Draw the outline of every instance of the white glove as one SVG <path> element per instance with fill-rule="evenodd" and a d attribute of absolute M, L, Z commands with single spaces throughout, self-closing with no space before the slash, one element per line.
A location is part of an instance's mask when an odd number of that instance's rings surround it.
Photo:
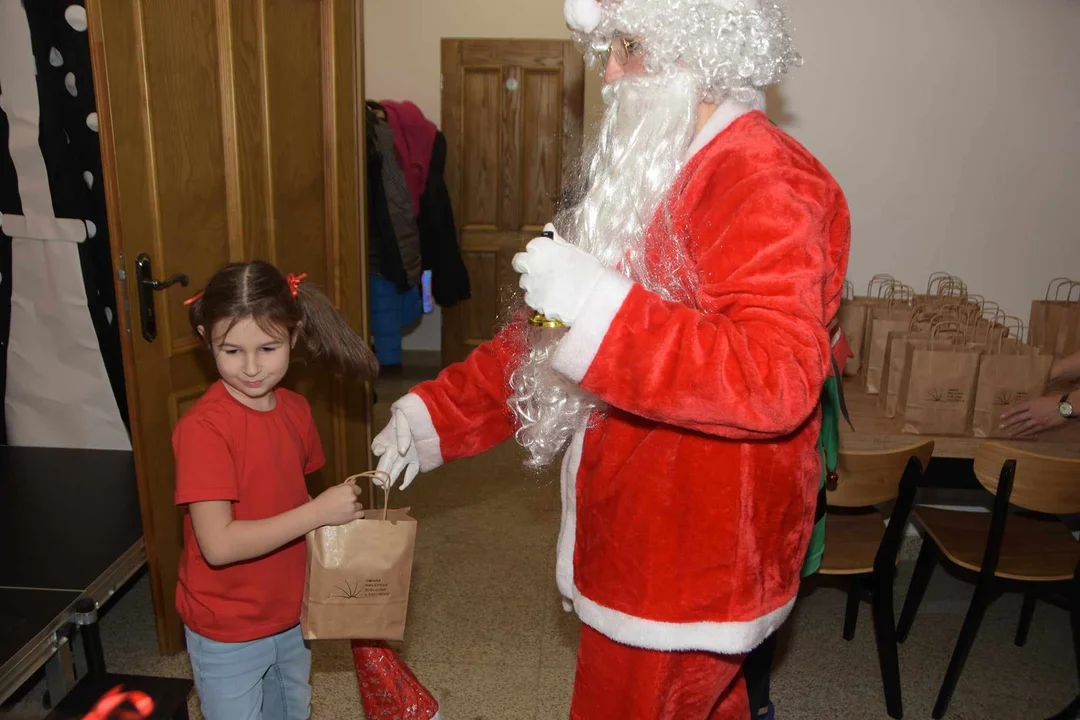
<path fill-rule="evenodd" d="M 550 319 L 560 321 L 567 325 L 572 325 L 579 315 L 587 298 L 607 269 L 594 256 L 567 242 L 557 234 L 553 225 L 549 224 L 544 229 L 555 233 L 554 239 L 543 237 L 534 238 L 527 246 L 525 252 L 516 254 L 512 261 L 513 269 L 521 274 L 519 285 L 525 292 L 524 302 L 533 309 Z"/>
<path fill-rule="evenodd" d="M 400 489 L 404 490 L 410 485 L 419 472 L 420 462 L 412 433 L 405 415 L 401 410 L 393 410 L 390 423 L 373 439 L 372 448 L 374 455 L 380 458 L 376 470 L 387 474 L 391 488 L 403 471 L 406 473 Z M 383 486 L 383 480 L 373 479 L 378 486 Z"/>

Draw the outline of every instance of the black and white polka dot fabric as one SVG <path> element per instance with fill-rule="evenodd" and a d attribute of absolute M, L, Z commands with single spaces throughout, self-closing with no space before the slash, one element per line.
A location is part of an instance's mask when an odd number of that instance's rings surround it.
<path fill-rule="evenodd" d="M 0 441 L 23 445 L 129 448 L 127 409 L 117 324 L 117 301 L 114 290 L 98 136 L 99 126 L 90 61 L 87 14 L 82 0 L 0 0 L 0 343 L 0 394 L 4 399 L 6 427 L 0 424 Z"/>

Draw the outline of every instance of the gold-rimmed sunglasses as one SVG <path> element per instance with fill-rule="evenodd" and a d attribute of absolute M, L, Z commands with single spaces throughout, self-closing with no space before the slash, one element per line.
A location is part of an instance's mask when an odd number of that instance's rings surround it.
<path fill-rule="evenodd" d="M 616 35 L 612 39 L 609 45 L 600 53 L 600 57 L 604 65 L 608 64 L 609 60 L 613 57 L 618 64 L 624 66 L 632 59 L 641 55 L 643 51 L 643 46 L 640 40 L 620 35 Z"/>

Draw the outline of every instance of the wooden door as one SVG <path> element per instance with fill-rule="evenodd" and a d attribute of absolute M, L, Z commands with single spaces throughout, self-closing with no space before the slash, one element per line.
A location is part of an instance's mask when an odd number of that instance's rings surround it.
<path fill-rule="evenodd" d="M 308 281 L 320 285 L 357 329 L 366 333 L 366 253 L 362 252 L 361 93 L 361 0 L 88 0 L 88 5 L 108 210 L 119 296 L 126 299 L 121 326 L 135 456 L 160 646 L 165 653 L 183 649 L 182 627 L 173 605 L 181 538 L 181 514 L 175 507 L 171 429 L 216 377 L 211 360 L 192 335 L 183 302 L 227 262 L 263 258 L 287 272 L 308 273 Z M 329 463 L 313 484 L 313 493 L 368 465 L 370 395 L 367 387 L 342 384 L 324 374 L 293 366 L 288 383 L 310 400 Z M 140 252 L 150 256 L 156 280 L 184 272 L 192 281 L 154 294 L 159 334 L 151 343 L 142 336 L 134 265 Z"/>
<path fill-rule="evenodd" d="M 442 122 L 448 145 L 446 177 L 458 226 L 461 251 L 470 275 L 472 299 L 443 311 L 442 353 L 444 365 L 463 359 L 475 346 L 492 337 L 516 288 L 517 276 L 509 265 L 513 256 L 552 219 L 568 167 L 580 154 L 584 97 L 584 65 L 582 56 L 571 41 L 504 40 L 442 40 Z"/>

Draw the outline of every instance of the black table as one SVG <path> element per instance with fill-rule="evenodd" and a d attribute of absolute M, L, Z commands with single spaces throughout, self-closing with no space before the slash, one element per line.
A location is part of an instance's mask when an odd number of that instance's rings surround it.
<path fill-rule="evenodd" d="M 131 451 L 88 450 L 0 446 L 0 704 L 9 697 L 40 668 L 47 666 L 51 696 L 58 701 L 75 679 L 65 666 L 71 666 L 70 638 L 76 602 L 90 600 L 99 607 L 146 563 L 134 464 Z M 94 617 L 80 615 L 79 622 L 93 621 Z"/>

